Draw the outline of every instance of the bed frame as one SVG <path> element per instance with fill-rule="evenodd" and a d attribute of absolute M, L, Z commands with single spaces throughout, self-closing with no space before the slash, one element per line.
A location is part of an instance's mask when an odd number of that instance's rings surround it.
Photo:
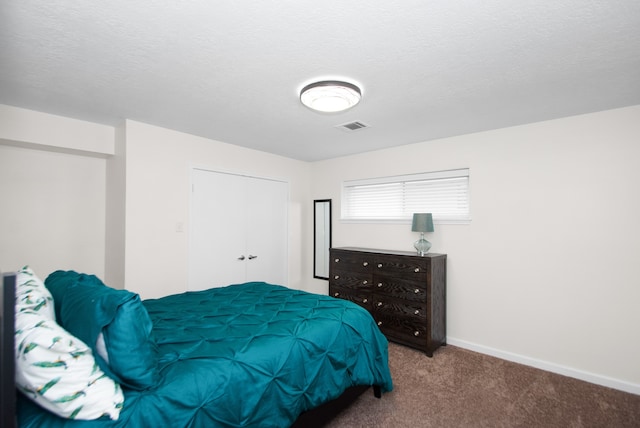
<path fill-rule="evenodd" d="M 1 344 L 0 361 L 0 410 L 1 414 L 0 421 L 0 427 L 7 428 L 17 428 L 16 407 L 15 364 L 14 354 L 15 322 L 15 295 L 16 273 L 2 274 L 2 289 L 0 307 L 0 340 Z M 291 428 L 313 428 L 325 426 L 336 415 L 342 410 L 346 408 L 363 393 L 371 387 L 368 386 L 355 386 L 348 389 L 339 397 L 316 408 L 301 414 Z M 377 398 L 381 398 L 381 388 L 376 385 L 373 389 L 374 394 Z"/>
<path fill-rule="evenodd" d="M 0 293 L 0 377 L 2 381 L 0 387 L 0 426 L 7 428 L 12 428 L 16 427 L 16 399 L 15 376 L 14 341 L 15 333 L 15 290 L 16 274 L 2 274 L 2 293 Z"/>

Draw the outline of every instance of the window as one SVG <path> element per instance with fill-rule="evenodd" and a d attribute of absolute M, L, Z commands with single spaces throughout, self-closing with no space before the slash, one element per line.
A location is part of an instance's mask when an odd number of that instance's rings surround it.
<path fill-rule="evenodd" d="M 361 221 L 410 221 L 414 212 L 432 212 L 435 221 L 441 223 L 466 223 L 470 222 L 469 203 L 469 169 L 452 170 L 370 179 L 347 181 L 343 182 L 342 195 L 342 220 Z"/>

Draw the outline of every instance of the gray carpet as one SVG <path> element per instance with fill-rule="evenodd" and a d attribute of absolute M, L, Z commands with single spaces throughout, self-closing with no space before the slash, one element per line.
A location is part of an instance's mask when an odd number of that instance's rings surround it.
<path fill-rule="evenodd" d="M 376 399 L 371 390 L 366 391 L 350 406 L 335 417 L 327 426 L 332 428 L 345 427 L 561 427 L 640 427 L 640 396 L 596 385 L 448 345 L 436 351 L 434 358 L 428 358 L 421 352 L 395 344 L 389 344 L 390 367 L 394 382 L 394 391 L 383 395 L 381 399 Z"/>

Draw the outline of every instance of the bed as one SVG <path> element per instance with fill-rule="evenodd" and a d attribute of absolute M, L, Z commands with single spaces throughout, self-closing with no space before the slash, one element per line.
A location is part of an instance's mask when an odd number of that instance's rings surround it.
<path fill-rule="evenodd" d="M 19 390 L 16 415 L 20 427 L 250 427 L 287 427 L 357 386 L 373 387 L 377 397 L 393 388 L 388 365 L 387 342 L 367 311 L 350 302 L 261 282 L 253 282 L 141 301 L 137 294 L 107 287 L 97 277 L 70 271 L 56 271 L 45 280 L 46 286 L 30 289 L 28 299 L 20 284 L 26 282 L 18 275 L 16 302 L 16 382 Z M 44 366 L 37 369 L 59 371 L 52 376 L 62 384 L 66 376 L 102 390 L 92 402 L 90 392 L 75 385 L 43 405 L 43 397 L 58 387 L 39 378 L 35 382 L 25 375 L 36 363 Z M 57 354 L 31 362 L 36 351 L 49 352 L 49 342 L 54 348 L 73 341 L 74 347 L 66 360 Z M 40 348 L 33 344 L 33 331 L 55 328 L 55 323 L 71 335 L 69 339 L 60 332 L 42 339 Z M 90 374 L 69 376 L 74 364 L 88 355 L 94 359 Z M 64 407 L 45 410 L 50 405 Z"/>

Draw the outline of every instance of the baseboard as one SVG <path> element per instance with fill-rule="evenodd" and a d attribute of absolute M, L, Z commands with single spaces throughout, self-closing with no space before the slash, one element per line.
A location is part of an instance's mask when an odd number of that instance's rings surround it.
<path fill-rule="evenodd" d="M 501 350 L 454 338 L 447 336 L 447 343 L 462 348 L 514 362 L 541 369 L 547 371 L 570 377 L 603 386 L 638 395 L 640 395 L 640 384 L 636 384 L 605 376 L 595 374 L 537 359 Z"/>

